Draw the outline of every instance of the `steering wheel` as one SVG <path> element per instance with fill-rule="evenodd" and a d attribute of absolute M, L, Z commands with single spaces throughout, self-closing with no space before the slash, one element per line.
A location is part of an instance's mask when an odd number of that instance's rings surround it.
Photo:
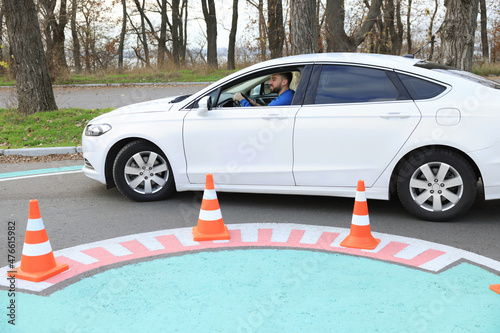
<path fill-rule="evenodd" d="M 244 93 L 240 93 L 245 100 L 247 100 L 248 104 L 249 102 L 252 107 L 252 103 L 251 103 L 249 98 Z"/>

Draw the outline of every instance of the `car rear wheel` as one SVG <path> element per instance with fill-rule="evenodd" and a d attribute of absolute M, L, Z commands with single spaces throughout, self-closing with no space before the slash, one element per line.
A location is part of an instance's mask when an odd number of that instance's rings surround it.
<path fill-rule="evenodd" d="M 117 155 L 114 162 L 113 169 L 113 174 L 115 182 L 119 190 L 126 196 L 135 201 L 152 201 L 164 199 L 174 191 L 174 183 L 171 168 L 166 157 L 159 148 L 143 140 L 138 140 L 130 143 L 123 147 Z"/>
<path fill-rule="evenodd" d="M 404 207 L 411 213 L 424 220 L 443 222 L 451 220 L 465 213 L 471 206 L 475 199 L 477 191 L 477 178 L 470 164 L 461 156 L 455 152 L 442 149 L 435 149 L 427 151 L 420 151 L 410 156 L 403 164 L 398 173 L 397 186 L 398 195 Z"/>

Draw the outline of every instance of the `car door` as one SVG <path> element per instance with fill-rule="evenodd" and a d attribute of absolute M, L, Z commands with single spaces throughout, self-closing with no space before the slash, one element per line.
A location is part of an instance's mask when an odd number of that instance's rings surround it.
<path fill-rule="evenodd" d="M 190 183 L 195 184 L 204 183 L 206 174 L 212 172 L 217 183 L 227 185 L 269 185 L 274 186 L 295 185 L 292 173 L 293 154 L 292 145 L 293 122 L 300 105 L 281 106 L 243 107 L 233 107 L 232 97 L 236 90 L 226 87 L 219 93 L 210 93 L 216 101 L 214 107 L 205 115 L 200 114 L 196 107 L 189 111 L 184 120 L 183 134 L 185 154 L 187 163 L 187 173 Z M 244 91 L 250 93 L 255 86 L 246 87 Z M 259 78 L 253 77 L 252 82 L 259 82 Z M 243 82 L 240 87 L 245 87 Z"/>
<path fill-rule="evenodd" d="M 355 186 L 358 180 L 364 180 L 368 187 L 373 184 L 401 148 L 419 122 L 421 116 L 419 111 L 400 82 L 392 71 L 351 65 L 317 65 L 314 70 L 304 107 L 297 113 L 294 134 L 294 161 L 293 172 L 297 186 Z"/>

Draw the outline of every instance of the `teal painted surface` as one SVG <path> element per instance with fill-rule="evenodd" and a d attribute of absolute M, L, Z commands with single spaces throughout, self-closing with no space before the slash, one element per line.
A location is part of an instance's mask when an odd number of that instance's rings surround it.
<path fill-rule="evenodd" d="M 144 262 L 110 270 L 84 279 L 46 297 L 18 293 L 16 297 L 17 315 L 15 330 L 8 324 L 5 315 L 0 325 L 1 332 L 48 332 L 276 332 L 500 332 L 500 296 L 489 289 L 489 285 L 500 283 L 499 276 L 470 264 L 463 263 L 440 274 L 433 274 L 388 263 L 346 255 L 307 251 L 266 249 L 239 250 L 196 253 Z M 6 291 L 0 291 L 5 305 L 8 299 Z"/>
<path fill-rule="evenodd" d="M 0 175 L 0 179 L 6 178 L 10 178 L 26 176 L 34 175 L 45 174 L 60 172 L 73 171 L 80 170 L 84 167 L 80 165 L 81 166 L 75 166 L 63 167 L 53 168 L 41 169 L 22 171 L 17 172 L 1 173 Z"/>

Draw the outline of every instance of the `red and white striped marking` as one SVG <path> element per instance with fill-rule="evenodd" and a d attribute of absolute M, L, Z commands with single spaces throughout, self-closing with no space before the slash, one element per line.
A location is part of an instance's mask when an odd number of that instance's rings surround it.
<path fill-rule="evenodd" d="M 57 262 L 68 263 L 71 269 L 38 283 L 16 279 L 16 289 L 34 292 L 40 292 L 52 287 L 47 293 L 55 291 L 59 283 L 94 269 L 117 263 L 126 263 L 127 261 L 167 254 L 186 253 L 208 249 L 241 248 L 252 247 L 314 250 L 358 256 L 391 262 L 434 273 L 438 273 L 464 260 L 484 267 L 500 275 L 500 262 L 486 257 L 453 247 L 411 238 L 379 233 L 372 233 L 382 241 L 374 250 L 365 250 L 341 247 L 340 243 L 349 233 L 349 229 L 343 228 L 294 224 L 256 223 L 227 225 L 231 236 L 231 240 L 195 242 L 192 236 L 192 228 L 170 229 L 115 238 L 77 246 L 53 252 Z M 1 289 L 8 289 L 8 280 L 0 279 Z M 0 268 L 0 275 L 7 276 L 8 266 Z"/>

